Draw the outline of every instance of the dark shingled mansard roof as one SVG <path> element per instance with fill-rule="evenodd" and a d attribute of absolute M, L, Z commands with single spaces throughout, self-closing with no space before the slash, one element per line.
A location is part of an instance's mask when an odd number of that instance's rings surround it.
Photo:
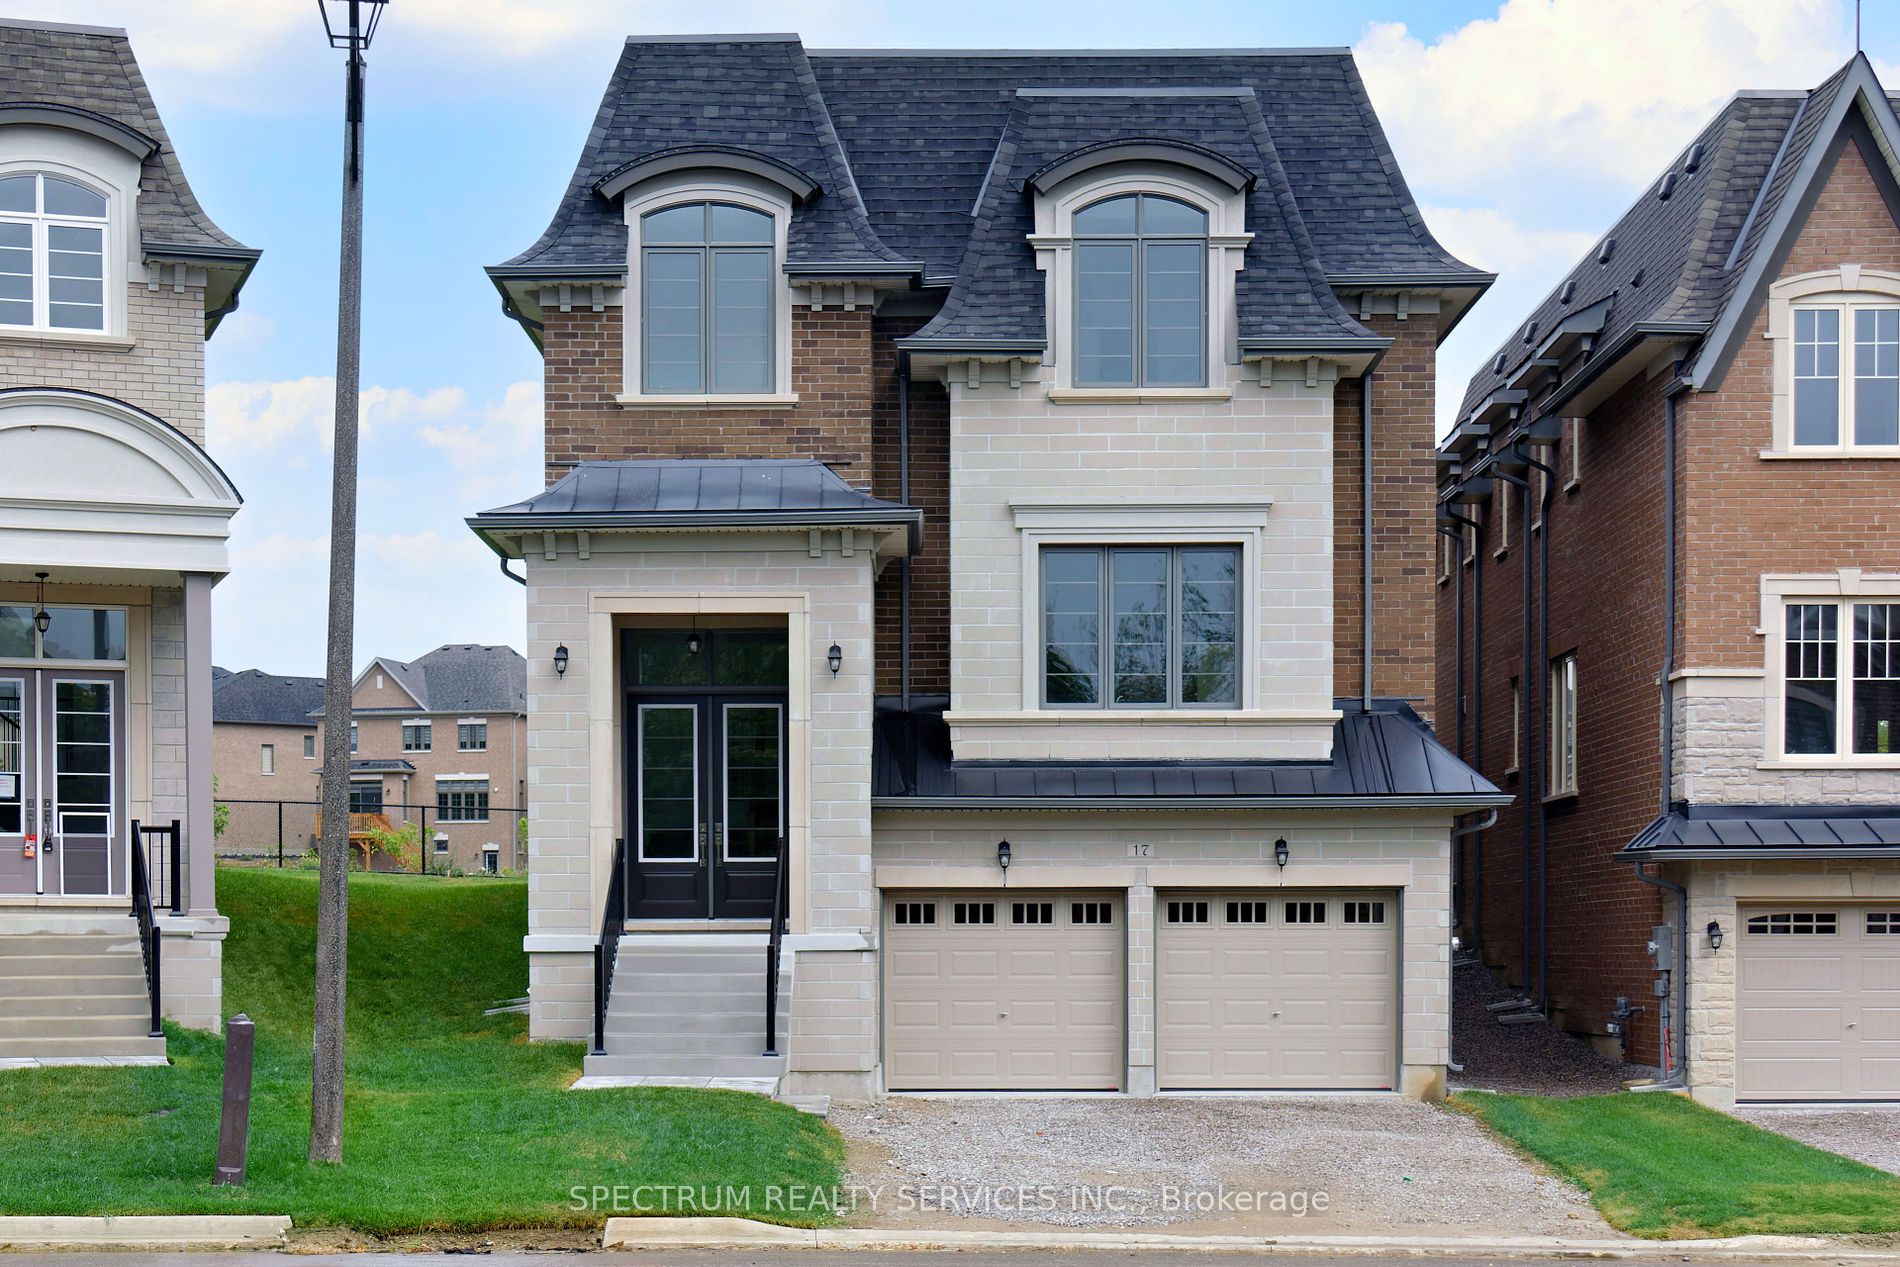
<path fill-rule="evenodd" d="M 913 712 L 904 714 L 893 699 L 879 699 L 874 724 L 873 799 L 885 808 L 970 807 L 1018 803 L 1060 809 L 1082 803 L 1135 808 L 1191 799 L 1198 805 L 1331 803 L 1346 800 L 1472 808 L 1507 804 L 1510 798 L 1439 744 L 1428 725 L 1403 701 L 1378 699 L 1371 712 L 1360 711 L 1359 700 L 1340 700 L 1331 760 L 1319 762 L 1121 761 L 952 761 L 944 698 L 913 697 Z"/>
<path fill-rule="evenodd" d="M 1739 853 L 1786 854 L 1814 856 L 1825 853 L 1859 854 L 1885 850 L 1900 852 L 1900 806 L 1819 805 L 1815 806 L 1704 806 L 1683 806 L 1655 820 L 1624 848 L 1625 856 L 1637 861 L 1675 856 L 1692 857 Z"/>
<path fill-rule="evenodd" d="M 322 678 L 274 675 L 255 670 L 231 672 L 213 669 L 213 714 L 214 722 L 313 726 L 312 711 L 321 709 L 324 683 Z"/>
<path fill-rule="evenodd" d="M 1042 280 L 1029 245 L 1026 179 L 1051 160 L 1103 142 L 1157 142 L 1219 153 L 1251 179 L 1247 224 L 1256 234 L 1240 293 L 1241 340 L 1310 340 L 1317 346 L 1381 344 L 1338 306 L 1331 284 L 1378 281 L 1484 286 L 1491 277 L 1453 258 L 1429 234 L 1390 152 L 1348 51 L 807 52 L 794 35 L 630 38 L 613 75 L 569 186 L 548 229 L 530 249 L 490 271 L 496 279 L 620 279 L 626 269 L 627 231 L 619 208 L 596 187 L 634 164 L 700 147 L 740 151 L 796 173 L 818 187 L 793 211 L 786 271 L 837 276 L 908 273 L 919 283 L 952 287 L 943 312 L 912 346 L 1041 341 Z"/>
<path fill-rule="evenodd" d="M 123 30 L 0 18 L 0 112 L 46 109 L 90 130 L 96 118 L 130 131 L 152 148 L 141 164 L 138 206 L 141 246 L 148 257 L 218 262 L 233 276 L 207 303 L 228 305 L 259 254 L 220 229 L 202 208 L 190 186 Z"/>
<path fill-rule="evenodd" d="M 1470 380 L 1460 411 L 1462 417 L 1506 386 L 1566 318 L 1605 304 L 1595 346 L 1608 350 L 1647 326 L 1674 326 L 1691 339 L 1716 325 L 1739 299 L 1744 306 L 1751 297 L 1743 293 L 1778 245 L 1768 237 L 1795 209 L 1803 176 L 1810 176 L 1858 92 L 1878 97 L 1875 113 L 1891 104 L 1864 58 L 1858 55 L 1810 92 L 1739 92 L 1674 158 L 1608 232 L 1524 320 Z"/>

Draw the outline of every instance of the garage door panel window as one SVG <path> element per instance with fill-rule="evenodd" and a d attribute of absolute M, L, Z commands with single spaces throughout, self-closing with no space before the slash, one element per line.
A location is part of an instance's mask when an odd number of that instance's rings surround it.
<path fill-rule="evenodd" d="M 1866 916 L 1866 931 L 1869 935 L 1884 936 L 1900 936 L 1900 911 L 1888 911 L 1884 912 L 1869 912 Z"/>
<path fill-rule="evenodd" d="M 1050 925 L 1054 923 L 1053 902 L 1014 902 L 1012 906 L 1012 923 L 1019 925 Z"/>
<path fill-rule="evenodd" d="M 1105 902 L 1078 902 L 1071 905 L 1071 922 L 1080 925 L 1109 925 L 1113 923 L 1113 904 Z"/>
<path fill-rule="evenodd" d="M 1145 547 L 1052 547 L 1042 551 L 1043 702 L 1050 707 L 1233 708 L 1239 705 L 1240 551 L 1233 546 Z"/>
<path fill-rule="evenodd" d="M 1350 901 L 1342 904 L 1343 920 L 1345 924 L 1373 925 L 1386 923 L 1385 905 L 1384 901 Z"/>
<path fill-rule="evenodd" d="M 895 924 L 912 926 L 923 925 L 934 925 L 936 921 L 936 903 L 926 902 L 899 902 L 893 906 L 893 920 Z"/>
<path fill-rule="evenodd" d="M 1783 625 L 1783 753 L 1793 756 L 1900 756 L 1900 603 L 1832 602 L 1790 602 L 1785 607 Z"/>
<path fill-rule="evenodd" d="M 1230 924 L 1264 924 L 1268 922 L 1270 903 L 1263 901 L 1235 901 L 1226 903 L 1226 922 Z"/>
<path fill-rule="evenodd" d="M 953 904 L 953 924 L 963 926 L 995 925 L 995 904 L 991 902 L 958 902 Z"/>
<path fill-rule="evenodd" d="M 1167 904 L 1167 922 L 1171 924 L 1209 924 L 1209 903 L 1205 901 L 1182 901 L 1170 900 Z"/>
<path fill-rule="evenodd" d="M 1326 923 L 1327 914 L 1326 903 L 1322 901 L 1289 901 L 1284 904 L 1284 920 L 1287 925 L 1317 925 Z"/>
<path fill-rule="evenodd" d="M 1750 916 L 1747 923 L 1747 932 L 1751 935 L 1833 936 L 1838 933 L 1838 914 L 1831 912 L 1774 912 Z"/>

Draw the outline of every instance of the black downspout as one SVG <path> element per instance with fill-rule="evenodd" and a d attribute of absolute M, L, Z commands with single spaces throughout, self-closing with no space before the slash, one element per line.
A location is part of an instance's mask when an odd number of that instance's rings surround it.
<path fill-rule="evenodd" d="M 900 560 L 900 710 L 907 718 L 911 710 L 912 674 L 911 669 L 912 570 L 910 557 L 908 551 Z M 905 506 L 910 506 L 910 431 L 909 418 L 910 362 L 908 352 L 898 351 L 899 482 L 899 503 Z"/>
<path fill-rule="evenodd" d="M 1673 805 L 1673 750 L 1672 683 L 1675 655 L 1675 633 L 1678 602 L 1676 568 L 1677 531 L 1676 524 L 1676 483 L 1677 388 L 1672 388 L 1665 396 L 1664 514 L 1665 518 L 1665 626 L 1663 636 L 1663 660 L 1660 685 L 1660 811 L 1669 814 Z"/>
<path fill-rule="evenodd" d="M 1538 535 L 1539 613 L 1538 653 L 1542 686 L 1546 697 L 1549 693 L 1549 553 L 1551 496 L 1555 481 L 1555 470 L 1526 453 L 1526 461 L 1543 475 L 1540 502 L 1541 529 Z M 1538 867 L 1538 986 L 1536 999 L 1539 1009 L 1548 1010 L 1548 807 L 1544 787 L 1539 786 L 1536 798 L 1537 813 L 1536 836 Z M 1540 713 L 1540 761 L 1547 764 L 1550 751 L 1550 709 L 1547 697 Z"/>
<path fill-rule="evenodd" d="M 1529 996 L 1532 970 L 1532 861 L 1534 838 L 1529 798 L 1537 792 L 1535 745 L 1529 740 L 1530 721 L 1535 701 L 1533 586 L 1529 541 L 1532 519 L 1532 491 L 1529 479 L 1499 471 L 1497 476 L 1520 490 L 1522 509 L 1522 538 L 1519 545 L 1522 577 L 1521 666 L 1515 733 L 1524 752 L 1510 754 L 1520 762 L 1523 799 L 1521 806 L 1520 887 L 1521 932 L 1520 937 L 1521 989 Z"/>
<path fill-rule="evenodd" d="M 1373 373 L 1369 370 L 1361 375 L 1362 419 L 1362 679 L 1361 703 L 1362 712 L 1372 712 L 1374 655 L 1373 650 L 1374 624 L 1372 605 L 1373 591 L 1373 452 Z"/>
<path fill-rule="evenodd" d="M 1455 692 L 1457 756 L 1482 770 L 1482 624 L 1479 522 L 1448 509 L 1454 527 L 1440 528 L 1454 543 L 1452 563 L 1457 588 L 1455 638 L 1456 657 Z M 1471 836 L 1470 889 L 1473 900 L 1468 944 L 1475 953 L 1482 940 L 1482 831 L 1496 821 L 1495 810 L 1476 829 L 1454 831 L 1453 924 L 1463 922 L 1466 866 L 1464 836 Z M 1466 529 L 1473 533 L 1472 570 L 1472 668 L 1468 679 L 1466 671 L 1464 570 Z M 1472 695 L 1471 726 L 1475 752 L 1467 752 L 1467 681 Z"/>
<path fill-rule="evenodd" d="M 1466 693 L 1464 652 L 1465 618 L 1460 527 L 1441 525 L 1437 528 L 1440 535 L 1452 544 L 1452 567 L 1456 569 L 1448 578 L 1455 582 L 1454 612 L 1454 639 L 1455 657 L 1453 705 L 1455 712 L 1455 752 L 1461 761 L 1466 759 L 1465 745 L 1466 721 L 1464 710 Z M 1454 819 L 1451 867 L 1451 919 L 1454 929 L 1459 926 L 1463 909 L 1464 875 L 1464 839 L 1458 819 Z"/>
<path fill-rule="evenodd" d="M 1473 521 L 1472 576 L 1473 633 L 1472 640 L 1472 657 L 1473 767 L 1482 770 L 1484 721 L 1483 704 L 1483 562 L 1482 535 L 1480 526 Z M 1483 906 L 1484 890 L 1484 831 L 1472 835 L 1472 948 L 1480 957 L 1484 930 Z"/>

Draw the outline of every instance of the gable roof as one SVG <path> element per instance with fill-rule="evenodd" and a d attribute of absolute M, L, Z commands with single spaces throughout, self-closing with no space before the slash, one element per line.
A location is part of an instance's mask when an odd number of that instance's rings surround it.
<path fill-rule="evenodd" d="M 316 725 L 312 713 L 322 709 L 324 684 L 323 678 L 275 675 L 252 669 L 233 672 L 213 667 L 213 720 L 217 723 L 267 724 L 307 727 Z"/>
<path fill-rule="evenodd" d="M 1252 181 L 1247 225 L 1256 235 L 1241 286 L 1242 339 L 1379 345 L 1334 298 L 1334 284 L 1434 284 L 1479 292 L 1492 277 L 1452 257 L 1429 233 L 1399 172 L 1348 50 L 807 51 L 794 35 L 629 38 L 565 194 L 546 232 L 526 251 L 489 271 L 517 319 L 530 282 L 624 282 L 629 242 L 620 209 L 606 193 L 631 166 L 712 148 L 795 172 L 788 189 L 813 188 L 794 205 L 785 271 L 792 276 L 893 276 L 950 292 L 940 319 L 919 344 L 1040 346 L 1041 279 L 1028 243 L 1028 181 L 1051 161 L 1091 144 L 1140 141 L 1189 146 L 1215 155 Z"/>
<path fill-rule="evenodd" d="M 1857 111 L 1891 166 L 1900 132 L 1890 100 L 1863 54 L 1858 54 L 1810 92 L 1738 92 L 1679 154 L 1469 381 L 1459 415 L 1468 418 L 1550 360 L 1552 341 L 1563 337 L 1566 323 L 1589 311 L 1594 349 L 1538 408 L 1556 409 L 1592 375 L 1648 336 L 1679 342 L 1688 349 L 1685 375 L 1698 389 L 1717 386 L 1728 358 L 1791 239 L 1791 231 L 1825 175 L 1832 144 Z"/>
<path fill-rule="evenodd" d="M 260 255 L 219 228 L 202 208 L 190 186 L 123 29 L 0 19 L 0 123 L 62 121 L 64 125 L 111 138 L 125 147 L 143 151 L 137 203 L 141 246 L 146 258 L 191 262 L 208 267 L 212 279 L 206 290 L 207 330 L 236 305 L 238 293 Z"/>
<path fill-rule="evenodd" d="M 448 643 L 409 663 L 377 656 L 370 667 L 383 669 L 415 702 L 419 712 L 525 713 L 526 660 L 511 647 Z"/>

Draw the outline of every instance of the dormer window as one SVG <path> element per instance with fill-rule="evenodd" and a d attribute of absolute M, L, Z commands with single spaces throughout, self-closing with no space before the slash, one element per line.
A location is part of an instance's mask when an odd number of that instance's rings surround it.
<path fill-rule="evenodd" d="M 646 394 L 682 395 L 770 393 L 774 388 L 774 219 L 766 213 L 733 204 L 707 201 L 675 205 L 644 214 L 639 221 L 641 293 L 640 297 L 641 391 Z"/>
<path fill-rule="evenodd" d="M 105 196 L 73 180 L 47 173 L 25 173 L 0 176 L 0 326 L 36 329 L 104 332 L 107 323 L 106 250 L 109 202 Z"/>
<path fill-rule="evenodd" d="M 1204 211 L 1185 202 L 1158 194 L 1140 193 L 1110 197 L 1077 211 L 1072 220 L 1075 260 L 1075 385 L 1079 387 L 1192 387 L 1206 384 L 1206 272 L 1208 217 Z"/>

